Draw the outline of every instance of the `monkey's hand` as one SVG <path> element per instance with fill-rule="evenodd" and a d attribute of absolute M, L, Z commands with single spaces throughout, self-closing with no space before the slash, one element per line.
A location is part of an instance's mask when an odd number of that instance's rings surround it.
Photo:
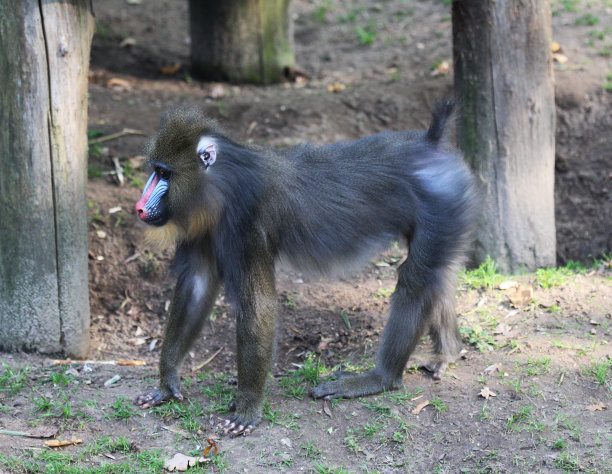
<path fill-rule="evenodd" d="M 150 392 L 139 396 L 136 398 L 135 403 L 145 409 L 158 405 L 171 398 L 174 398 L 179 401 L 183 401 L 183 397 L 178 388 L 178 384 L 174 384 L 164 389 L 156 388 Z"/>
<path fill-rule="evenodd" d="M 248 436 L 254 429 L 261 419 L 261 409 L 250 410 L 246 409 L 242 412 L 241 410 L 237 410 L 236 403 L 232 402 L 229 407 L 230 411 L 237 411 L 223 422 L 218 425 L 217 427 L 223 430 L 222 435 L 225 436 L 230 435 L 231 438 L 239 435 Z"/>
<path fill-rule="evenodd" d="M 312 389 L 310 393 L 313 398 L 323 398 L 327 399 L 340 398 L 354 398 L 376 394 L 384 391 L 398 388 L 401 384 L 401 377 L 397 380 L 391 380 L 374 369 L 362 374 L 356 374 L 348 372 L 342 372 L 334 374 L 338 379 L 326 382 Z"/>

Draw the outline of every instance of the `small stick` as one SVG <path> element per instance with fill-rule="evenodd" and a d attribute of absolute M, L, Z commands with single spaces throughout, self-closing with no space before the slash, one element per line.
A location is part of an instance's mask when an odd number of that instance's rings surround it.
<path fill-rule="evenodd" d="M 218 350 L 210 357 L 205 361 L 199 365 L 192 368 L 191 372 L 195 372 L 199 370 L 209 364 L 224 348 L 224 346 L 223 346 Z"/>
<path fill-rule="evenodd" d="M 121 131 L 104 136 L 88 140 L 88 145 L 98 144 L 101 143 L 119 138 L 123 136 L 130 135 L 147 135 L 144 131 L 126 128 Z"/>
<path fill-rule="evenodd" d="M 98 360 L 100 361 L 92 360 L 79 360 L 66 359 L 62 360 L 52 360 L 50 365 L 66 365 L 77 364 L 100 365 L 106 365 L 129 366 L 142 366 L 146 365 L 146 361 L 142 360 Z"/>
<path fill-rule="evenodd" d="M 114 157 L 112 159 L 115 168 L 115 172 L 120 186 L 123 186 L 125 181 L 124 178 L 123 169 L 119 162 L 118 158 Z"/>

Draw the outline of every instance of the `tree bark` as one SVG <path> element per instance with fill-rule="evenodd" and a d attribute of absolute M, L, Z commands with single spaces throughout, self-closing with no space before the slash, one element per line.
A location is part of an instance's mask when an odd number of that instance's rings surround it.
<path fill-rule="evenodd" d="M 89 338 L 89 311 L 87 267 L 87 133 L 87 74 L 93 27 L 91 0 L 13 0 L 0 2 L 0 185 L 0 193 L 3 202 L 0 213 L 0 348 L 35 350 L 46 353 L 63 351 L 79 358 L 87 353 Z"/>
<path fill-rule="evenodd" d="M 555 113 L 551 48 L 551 14 L 547 0 L 453 0 L 452 7 L 455 88 L 462 110 L 458 135 L 461 147 L 474 170 L 481 189 L 484 208 L 478 231 L 475 258 L 479 263 L 489 254 L 503 271 L 516 271 L 522 268 L 530 269 L 555 264 L 556 254 L 554 203 L 554 147 Z"/>
<path fill-rule="evenodd" d="M 189 0 L 192 68 L 197 76 L 211 80 L 226 80 L 234 82 L 270 83 L 279 81 L 290 76 L 294 68 L 293 39 L 293 25 L 290 13 L 290 0 Z"/>

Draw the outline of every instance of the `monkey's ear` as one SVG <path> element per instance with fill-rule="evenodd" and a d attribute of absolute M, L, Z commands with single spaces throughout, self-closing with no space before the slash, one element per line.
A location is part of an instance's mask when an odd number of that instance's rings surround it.
<path fill-rule="evenodd" d="M 212 138 L 204 136 L 199 140 L 197 148 L 197 152 L 198 156 L 206 169 L 213 164 L 216 160 L 217 148 L 216 144 Z"/>

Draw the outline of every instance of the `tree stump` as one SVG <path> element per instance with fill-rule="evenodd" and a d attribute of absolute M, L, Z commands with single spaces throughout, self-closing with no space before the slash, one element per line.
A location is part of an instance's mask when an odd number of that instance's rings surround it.
<path fill-rule="evenodd" d="M 556 261 L 556 245 L 554 204 L 555 112 L 551 47 L 551 13 L 546 0 L 453 0 L 452 7 L 455 89 L 462 111 L 458 134 L 460 145 L 472 167 L 480 185 L 484 207 L 478 230 L 475 259 L 480 263 L 489 254 L 504 272 L 554 265 Z"/>
<path fill-rule="evenodd" d="M 293 25 L 290 13 L 290 0 L 189 0 L 192 68 L 195 75 L 204 79 L 237 82 L 267 83 L 278 82 L 290 76 L 294 68 L 293 39 Z"/>
<path fill-rule="evenodd" d="M 89 57 L 93 28 L 91 0 L 20 0 L 0 2 L 0 190 L 3 203 L 0 210 L 0 348 L 34 350 L 47 353 L 63 351 L 79 358 L 87 353 L 89 338 L 89 311 L 87 265 L 87 94 Z"/>

